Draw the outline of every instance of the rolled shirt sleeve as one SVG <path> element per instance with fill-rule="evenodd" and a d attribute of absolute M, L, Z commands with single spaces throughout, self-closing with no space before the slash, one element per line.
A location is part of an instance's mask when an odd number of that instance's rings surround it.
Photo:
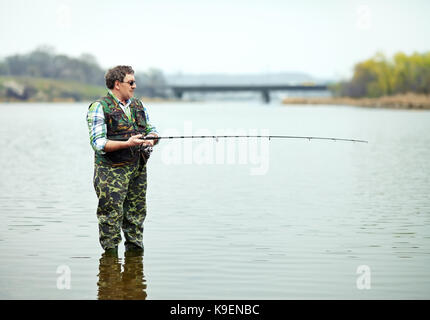
<path fill-rule="evenodd" d="M 107 142 L 107 129 L 104 116 L 103 107 L 100 102 L 94 102 L 89 108 L 87 115 L 87 122 L 89 133 L 90 143 L 94 151 L 100 154 L 105 154 L 104 148 Z"/>

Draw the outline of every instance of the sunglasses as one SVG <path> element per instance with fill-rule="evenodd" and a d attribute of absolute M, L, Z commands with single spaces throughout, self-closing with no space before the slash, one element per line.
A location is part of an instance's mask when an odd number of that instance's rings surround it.
<path fill-rule="evenodd" d="M 123 83 L 127 83 L 131 86 L 132 86 L 137 83 L 136 82 L 135 80 L 132 80 L 127 82 L 121 81 Z"/>

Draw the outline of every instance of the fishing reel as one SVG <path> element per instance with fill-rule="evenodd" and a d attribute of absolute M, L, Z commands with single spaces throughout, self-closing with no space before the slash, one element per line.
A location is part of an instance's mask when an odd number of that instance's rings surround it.
<path fill-rule="evenodd" d="M 140 150 L 142 150 L 142 152 L 149 154 L 153 152 L 153 147 L 151 146 L 146 146 Z"/>
<path fill-rule="evenodd" d="M 139 148 L 141 153 L 143 154 L 146 159 L 149 159 L 150 156 L 153 151 L 153 146 L 140 145 L 140 147 Z"/>
<path fill-rule="evenodd" d="M 139 151 L 143 158 L 145 164 L 147 162 L 150 157 L 151 154 L 153 150 L 153 148 L 152 146 L 148 146 L 140 145 L 139 147 Z"/>

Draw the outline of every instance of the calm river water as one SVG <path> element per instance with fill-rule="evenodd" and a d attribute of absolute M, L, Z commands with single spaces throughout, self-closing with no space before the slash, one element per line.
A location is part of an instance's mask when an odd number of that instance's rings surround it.
<path fill-rule="evenodd" d="M 99 243 L 96 213 L 97 199 L 92 185 L 93 155 L 89 142 L 85 119 L 87 104 L 0 104 L 0 168 L 0 299 L 143 299 L 430 299 L 430 112 L 330 106 L 298 106 L 264 105 L 257 102 L 226 102 L 186 103 L 149 103 L 151 120 L 162 134 L 281 134 L 366 139 L 369 144 L 344 142 L 293 140 L 213 140 L 162 141 L 153 153 L 148 166 L 148 212 L 144 231 L 145 252 L 143 257 L 125 257 L 122 244 L 117 259 L 104 257 Z"/>

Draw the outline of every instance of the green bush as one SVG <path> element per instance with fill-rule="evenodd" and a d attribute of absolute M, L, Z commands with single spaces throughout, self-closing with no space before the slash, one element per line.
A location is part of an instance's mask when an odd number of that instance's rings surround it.
<path fill-rule="evenodd" d="M 411 92 L 425 94 L 430 94 L 430 52 L 421 54 L 415 53 L 409 56 L 399 51 L 392 59 L 387 59 L 382 53 L 378 53 L 370 59 L 356 64 L 354 68 L 354 73 L 352 79 L 348 81 L 344 81 L 332 86 L 331 89 L 336 95 L 355 97 L 376 97 Z"/>

